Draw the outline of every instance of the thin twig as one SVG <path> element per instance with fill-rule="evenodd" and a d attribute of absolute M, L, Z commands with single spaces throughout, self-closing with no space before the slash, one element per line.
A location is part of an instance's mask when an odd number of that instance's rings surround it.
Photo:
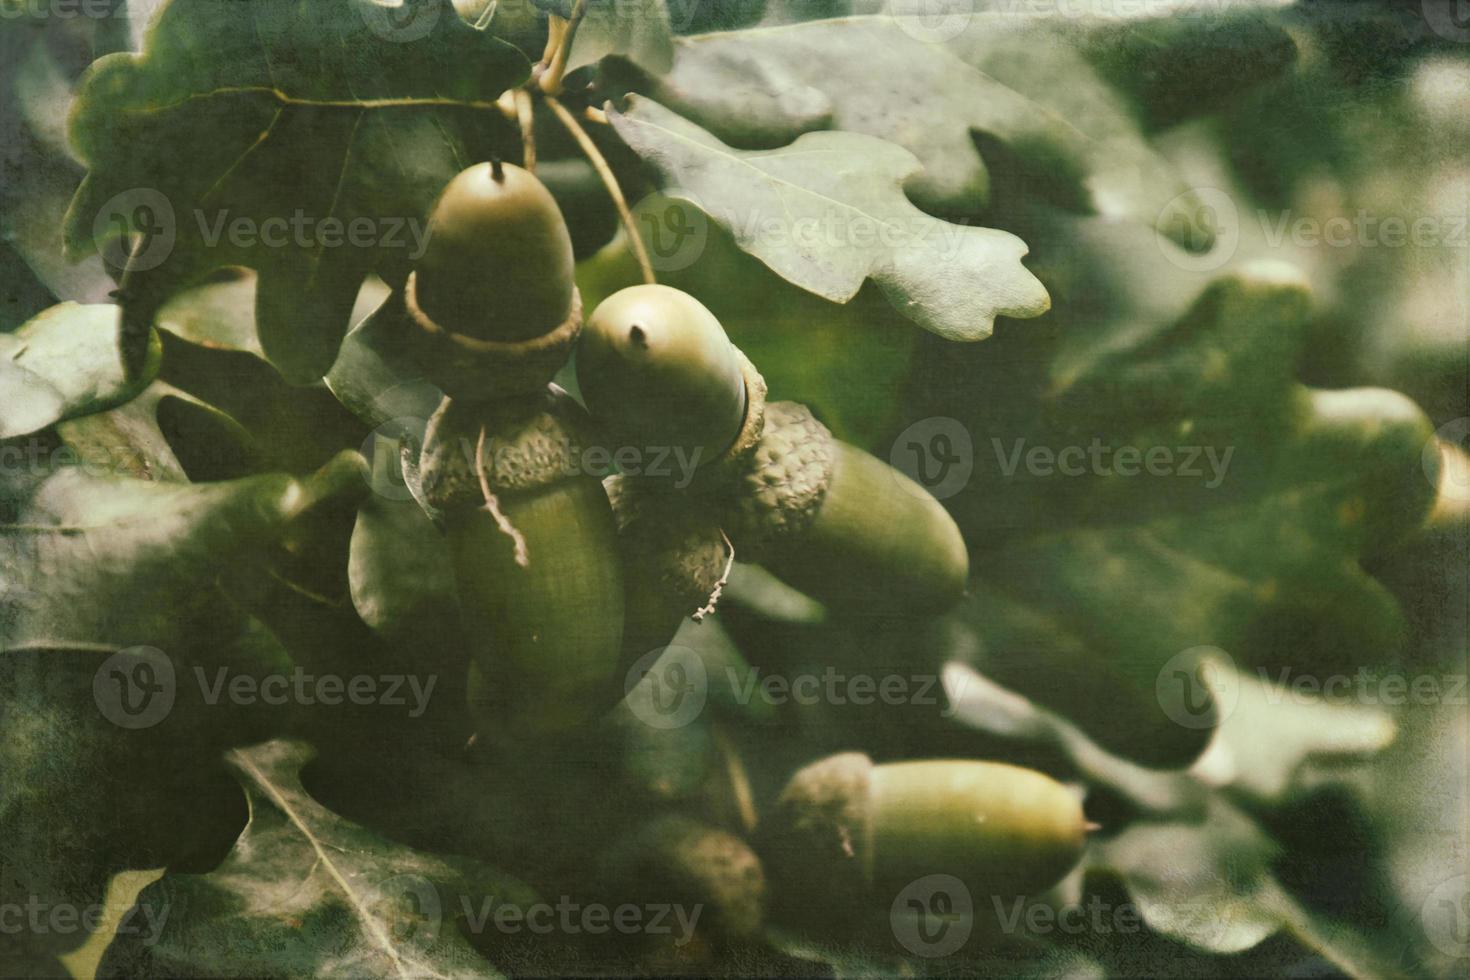
<path fill-rule="evenodd" d="M 587 121 L 602 125 L 608 125 L 609 121 L 606 113 L 603 109 L 593 106 L 589 106 L 584 109 L 584 116 Z"/>
<path fill-rule="evenodd" d="M 517 89 L 514 96 L 516 113 L 520 129 L 523 152 L 523 166 L 527 171 L 534 172 L 536 163 L 536 150 L 534 132 L 534 120 L 533 107 L 530 93 L 524 89 Z"/>
<path fill-rule="evenodd" d="M 705 617 L 714 613 L 724 588 L 727 583 L 732 570 L 735 557 L 735 548 L 726 533 L 721 528 L 720 533 L 728 550 L 728 559 L 723 572 L 710 594 L 709 599 L 706 605 L 693 613 L 691 618 L 697 622 L 702 622 Z"/>
<path fill-rule="evenodd" d="M 566 67 L 578 28 L 586 13 L 588 0 L 577 0 L 568 19 L 556 37 L 554 50 L 545 68 L 540 74 L 537 83 L 543 93 L 552 96 L 560 94 Z M 553 17 L 551 26 L 555 27 L 559 18 Z"/>
<path fill-rule="evenodd" d="M 585 130 L 567 108 L 555 96 L 547 95 L 545 100 L 560 121 L 577 142 L 585 155 L 601 178 L 618 212 L 641 270 L 644 282 L 650 284 L 656 283 L 656 279 L 649 257 L 630 210 L 617 180 L 605 158 Z"/>
<path fill-rule="evenodd" d="M 513 540 L 516 565 L 526 568 L 529 564 L 528 550 L 525 539 L 500 509 L 497 496 L 491 489 L 487 478 L 484 457 L 486 438 L 486 429 L 482 424 L 477 440 L 475 465 L 486 509 L 496 521 L 498 529 Z"/>

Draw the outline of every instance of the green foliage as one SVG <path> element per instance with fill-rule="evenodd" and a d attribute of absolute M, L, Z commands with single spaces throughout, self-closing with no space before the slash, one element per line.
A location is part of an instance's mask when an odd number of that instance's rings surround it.
<path fill-rule="evenodd" d="M 494 95 L 524 78 L 528 67 L 517 49 L 462 22 L 445 0 L 414 0 L 405 21 L 371 0 L 339 0 L 311 5 L 187 0 L 168 4 L 151 26 L 141 54 L 120 53 L 98 61 L 84 80 L 71 123 L 73 144 L 90 169 L 66 217 L 66 241 L 74 255 L 105 247 L 124 230 L 112 217 L 141 220 L 130 199 L 122 209 L 110 201 L 143 187 L 163 196 L 172 214 L 152 218 L 173 223 L 173 245 L 158 273 L 179 286 L 219 265 L 248 264 L 259 271 L 257 322 L 262 345 L 289 380 L 314 381 L 329 369 L 362 280 L 373 269 L 405 271 L 413 239 L 403 232 L 409 221 L 423 223 L 434 197 L 452 175 L 490 152 L 495 131 Z M 242 218 L 261 230 L 269 218 L 290 220 L 301 214 L 314 222 L 368 220 L 375 230 L 369 244 L 328 247 L 315 238 L 291 237 L 284 247 L 271 248 L 263 237 L 237 244 L 226 226 Z M 399 234 L 389 241 L 386 221 L 398 221 Z M 422 37 L 416 24 L 433 21 Z"/>
<path fill-rule="evenodd" d="M 0 18 L 5 183 L 0 200 L 0 907 L 89 907 L 146 868 L 151 879 L 115 936 L 31 929 L 0 947 L 0 974 L 55 974 L 101 960 L 99 976 L 613 975 L 1451 976 L 1463 971 L 1465 709 L 1451 701 L 1466 658 L 1464 493 L 1439 450 L 1464 438 L 1466 318 L 1463 226 L 1470 60 L 1436 5 L 1257 1 L 1087 12 L 1042 4 L 805 0 L 484 3 L 480 0 L 135 0 L 122 18 Z M 711 618 L 683 624 L 669 651 L 621 651 L 621 704 L 556 737 L 497 731 L 469 711 L 467 614 L 442 511 L 426 506 L 416 457 L 442 393 L 408 351 L 423 340 L 405 297 L 415 235 L 450 177 L 489 158 L 529 162 L 522 130 L 572 230 L 583 309 L 650 275 L 706 304 L 781 399 L 805 403 L 839 436 L 906 470 L 969 468 L 943 500 L 970 546 L 970 593 L 944 615 L 827 608 L 737 552 Z M 983 757 L 1041 770 L 1078 792 L 1095 827 L 1073 872 L 1014 908 L 977 893 L 969 942 L 942 959 L 902 947 L 894 898 L 829 890 L 815 930 L 784 919 L 775 895 L 761 933 L 724 934 L 713 909 L 761 905 L 736 855 L 641 852 L 651 826 L 708 827 L 761 851 L 759 820 L 796 768 L 853 749 L 879 760 Z M 712 909 L 681 943 L 649 936 L 511 933 L 478 916 L 563 897 L 586 906 L 655 901 Z M 301 673 L 433 680 L 424 712 L 200 697 L 216 676 L 260 680 Z M 1274 217 L 1322 222 L 1359 213 L 1439 220 L 1434 244 L 1330 249 L 1275 235 Z M 767 699 L 760 683 L 831 674 L 930 684 L 931 700 Z M 1441 704 L 1302 694 L 1294 680 L 1436 677 Z M 120 723 L 108 699 L 167 668 L 178 681 L 174 706 L 150 726 Z M 369 241 L 265 243 L 262 228 L 295 218 L 372 223 Z M 531 62 L 576 20 L 558 99 L 588 137 L 565 132 Z M 685 726 L 663 727 L 668 681 L 701 702 Z M 1041 921 L 1099 906 L 1113 917 L 1073 932 Z M 603 180 L 616 180 L 634 215 L 617 233 Z M 571 691 L 579 678 L 550 650 L 534 666 Z M 493 659 L 516 623 L 475 639 Z M 485 540 L 507 547 L 485 491 Z M 517 705 L 535 721 L 576 704 Z"/>

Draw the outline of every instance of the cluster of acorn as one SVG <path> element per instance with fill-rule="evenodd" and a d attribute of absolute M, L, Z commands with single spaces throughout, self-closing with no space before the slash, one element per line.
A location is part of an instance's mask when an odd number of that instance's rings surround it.
<path fill-rule="evenodd" d="M 802 404 L 766 401 L 765 383 L 708 309 L 687 293 L 659 285 L 632 286 L 608 298 L 584 322 L 567 227 L 549 191 L 527 170 L 497 162 L 470 167 L 448 184 L 431 215 L 428 247 L 398 298 L 408 366 L 447 393 L 409 470 L 415 495 L 448 536 L 472 648 L 467 693 L 484 739 L 561 735 L 605 714 L 622 697 L 629 666 L 670 641 L 684 619 L 712 611 L 734 555 L 757 562 L 837 610 L 857 604 L 921 616 L 943 611 L 963 594 L 969 569 L 966 545 L 946 510 L 923 489 L 879 460 L 836 439 Z M 768 813 L 754 849 L 725 831 L 655 823 L 624 857 L 631 865 L 664 862 L 652 877 L 703 883 L 728 932 L 749 933 L 760 926 L 766 859 L 784 907 L 828 918 L 838 913 L 832 896 L 862 896 L 882 914 L 905 884 L 929 874 L 953 875 L 978 896 L 1034 893 L 1055 885 L 1078 860 L 1086 832 L 1075 794 L 1042 774 L 998 763 L 950 760 L 874 764 L 867 756 L 845 753 L 800 770 Z M 687 486 L 657 476 L 586 473 L 583 451 L 590 446 L 633 446 L 678 452 L 699 464 Z M 585 408 L 551 381 L 573 355 Z"/>

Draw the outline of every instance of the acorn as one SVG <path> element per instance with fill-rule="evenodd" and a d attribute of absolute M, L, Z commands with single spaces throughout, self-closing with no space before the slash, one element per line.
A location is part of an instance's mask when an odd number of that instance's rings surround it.
<path fill-rule="evenodd" d="M 529 171 L 497 160 L 469 167 L 450 181 L 435 204 L 428 222 L 428 241 L 403 290 L 384 306 L 388 314 L 409 321 L 399 357 L 450 396 L 466 400 L 502 398 L 539 391 L 568 360 L 582 326 L 580 298 L 575 287 L 572 245 L 563 217 L 549 191 Z"/>
<path fill-rule="evenodd" d="M 689 932 L 648 933 L 643 956 L 673 967 L 703 967 L 696 972 L 706 972 L 718 966 L 721 955 L 732 947 L 757 942 L 764 922 L 767 882 L 761 861 L 745 841 L 732 834 L 685 815 L 671 812 L 655 816 L 609 848 L 599 863 L 598 879 L 609 898 L 648 907 L 668 906 L 684 914 L 682 924 Z"/>
<path fill-rule="evenodd" d="M 578 381 L 591 414 L 604 432 L 637 445 L 698 452 L 701 466 L 685 494 L 710 516 L 697 546 L 707 552 L 713 527 L 741 559 L 759 561 L 780 577 L 826 603 L 847 609 L 923 615 L 945 611 L 965 592 L 969 556 L 957 526 L 940 504 L 918 484 L 870 455 L 836 440 L 801 404 L 765 402 L 765 384 L 710 311 L 691 296 L 667 286 L 635 286 L 608 297 L 592 314 L 577 350 Z M 635 541 L 636 521 L 620 519 L 626 547 L 663 552 L 666 567 L 694 563 L 696 551 L 682 550 L 672 528 L 662 528 L 662 541 Z M 627 498 L 668 488 L 639 476 Z M 677 505 L 652 503 L 629 509 L 673 513 Z"/>
<path fill-rule="evenodd" d="M 617 673 L 622 642 L 624 590 L 615 521 L 601 482 L 580 465 L 588 439 L 586 414 L 566 393 L 552 386 L 535 395 L 478 404 L 446 399 L 429 422 L 418 468 L 424 495 L 432 510 L 439 512 L 450 546 L 472 655 L 472 704 L 485 730 L 535 735 L 563 731 L 599 716 L 623 691 Z"/>
<path fill-rule="evenodd" d="M 668 644 L 686 618 L 700 619 L 712 609 L 730 564 L 730 548 L 707 503 L 700 496 L 663 492 L 636 478 L 613 474 L 603 482 L 616 519 L 626 587 L 623 666 L 625 673 L 638 659 Z"/>
<path fill-rule="evenodd" d="M 577 377 L 583 400 L 600 425 L 618 444 L 669 452 L 692 465 L 708 464 L 733 445 L 745 421 L 748 396 L 740 355 L 713 314 L 693 296 L 672 287 L 648 284 L 624 288 L 599 304 L 588 320 L 577 350 Z"/>
<path fill-rule="evenodd" d="M 984 896 L 1013 897 L 1040 893 L 1058 883 L 1080 860 L 1088 827 L 1078 797 L 1043 773 L 1002 763 L 949 759 L 874 764 L 864 753 L 843 753 L 802 768 L 791 779 L 767 818 L 759 850 L 773 876 L 773 894 L 782 895 L 785 914 L 799 920 L 830 920 L 834 903 L 850 897 L 853 914 L 883 913 L 906 887 L 931 874 L 957 878 L 976 900 Z"/>
<path fill-rule="evenodd" d="M 967 547 L 956 524 L 939 502 L 908 477 L 862 450 L 835 439 L 805 406 L 790 401 L 767 404 L 764 431 L 754 451 L 739 462 L 739 487 L 734 496 L 736 515 L 734 531 L 746 557 L 759 561 L 780 578 L 832 607 L 852 611 L 896 611 L 917 616 L 940 613 L 954 605 L 965 592 L 969 568 Z"/>
<path fill-rule="evenodd" d="M 574 259 L 569 232 L 553 196 L 535 175 L 513 164 L 490 162 L 471 166 L 453 178 L 441 193 L 430 216 L 425 251 L 415 265 L 420 309 L 445 329 L 480 340 L 526 340 L 544 335 L 566 319 L 571 310 L 574 285 Z"/>

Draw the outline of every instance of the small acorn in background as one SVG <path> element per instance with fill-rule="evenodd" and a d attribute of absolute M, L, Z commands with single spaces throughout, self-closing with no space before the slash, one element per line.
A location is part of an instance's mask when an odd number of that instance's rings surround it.
<path fill-rule="evenodd" d="M 644 907 L 672 908 L 666 928 L 643 935 L 638 960 L 662 973 L 711 973 L 732 950 L 758 941 L 765 919 L 768 881 L 760 859 L 741 838 L 678 812 L 667 812 L 654 817 L 605 851 L 597 875 L 608 895 Z"/>
<path fill-rule="evenodd" d="M 1043 773 L 1002 763 L 946 759 L 876 764 L 862 753 L 845 753 L 826 758 L 796 772 L 766 818 L 757 848 L 773 874 L 773 893 L 781 899 L 783 913 L 795 921 L 816 925 L 832 922 L 835 910 L 844 909 L 852 916 L 885 912 L 905 888 L 930 874 L 956 877 L 974 897 L 1035 895 L 1058 883 L 1080 859 L 1088 829 L 1079 798 Z"/>

